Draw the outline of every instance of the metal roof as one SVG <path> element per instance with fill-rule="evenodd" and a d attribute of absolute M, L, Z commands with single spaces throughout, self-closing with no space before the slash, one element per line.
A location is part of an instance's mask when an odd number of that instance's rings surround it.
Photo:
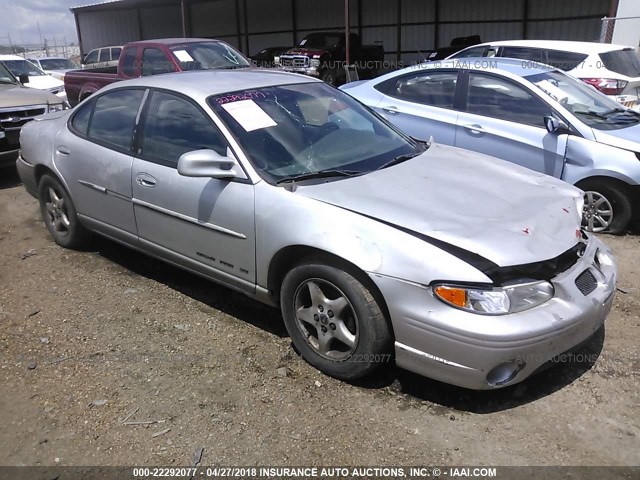
<path fill-rule="evenodd" d="M 154 6 L 161 5 L 180 4 L 182 0 L 105 0 L 105 1 L 89 4 L 72 7 L 69 10 L 73 12 L 103 10 L 115 8 L 133 8 L 143 6 Z"/>

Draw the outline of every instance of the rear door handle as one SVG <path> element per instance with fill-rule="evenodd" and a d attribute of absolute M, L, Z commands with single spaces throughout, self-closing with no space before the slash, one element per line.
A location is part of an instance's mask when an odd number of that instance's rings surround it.
<path fill-rule="evenodd" d="M 476 134 L 482 133 L 486 133 L 486 132 L 482 126 L 478 124 L 467 124 L 469 125 L 465 125 L 462 127 L 471 133 Z"/>
<path fill-rule="evenodd" d="M 382 110 L 386 113 L 392 115 L 397 115 L 401 112 L 399 112 L 397 107 L 393 106 L 386 106 L 388 107 L 383 107 Z"/>
<path fill-rule="evenodd" d="M 69 156 L 71 152 L 70 151 L 67 147 L 63 146 L 59 146 L 58 148 L 57 146 L 56 153 L 60 156 Z"/>
<path fill-rule="evenodd" d="M 155 187 L 157 182 L 155 178 L 148 174 L 142 173 L 141 173 L 137 175 L 136 179 L 136 183 L 141 186 L 149 188 L 151 188 Z"/>

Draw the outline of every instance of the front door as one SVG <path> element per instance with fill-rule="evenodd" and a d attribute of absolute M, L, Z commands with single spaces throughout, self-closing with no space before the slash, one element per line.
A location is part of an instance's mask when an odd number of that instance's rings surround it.
<path fill-rule="evenodd" d="M 135 213 L 141 245 L 159 256 L 244 290 L 252 290 L 255 284 L 254 186 L 247 180 L 239 179 L 188 178 L 180 175 L 177 170 L 178 159 L 185 152 L 202 149 L 212 149 L 223 155 L 231 154 L 226 141 L 208 115 L 190 100 L 167 92 L 155 91 L 151 94 L 139 141 L 138 153 L 133 163 L 133 192 Z"/>
<path fill-rule="evenodd" d="M 543 173 L 557 177 L 561 177 L 568 135 L 549 134 L 544 125 L 544 117 L 552 114 L 552 110 L 545 102 L 522 86 L 502 77 L 483 73 L 470 73 L 466 111 L 458 114 L 455 146 L 500 158 Z"/>

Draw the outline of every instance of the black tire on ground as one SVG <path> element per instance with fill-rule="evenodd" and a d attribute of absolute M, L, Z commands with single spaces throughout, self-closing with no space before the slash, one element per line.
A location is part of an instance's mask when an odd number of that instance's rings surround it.
<path fill-rule="evenodd" d="M 66 248 L 76 248 L 82 246 L 88 239 L 89 233 L 79 221 L 76 210 L 70 197 L 59 181 L 52 176 L 48 175 L 44 175 L 39 182 L 38 194 L 41 213 L 45 224 L 55 242 L 59 245 Z"/>
<path fill-rule="evenodd" d="M 585 180 L 577 185 L 586 192 L 596 192 L 604 197 L 609 201 L 613 208 L 613 220 L 605 232 L 610 234 L 617 235 L 625 234 L 627 232 L 633 212 L 632 204 L 628 190 L 623 184 L 613 181 L 595 179 L 591 180 Z"/>
<path fill-rule="evenodd" d="M 320 259 L 310 259 L 290 270 L 285 277 L 281 289 L 281 308 L 286 327 L 296 349 L 306 361 L 327 375 L 345 380 L 355 380 L 369 375 L 379 367 L 392 361 L 393 343 L 391 329 L 380 306 L 371 291 L 358 280 L 357 276 L 330 265 Z M 320 286 L 320 295 L 312 298 L 313 285 Z M 303 310 L 310 323 L 299 319 Z M 340 338 L 346 338 L 350 341 L 344 344 Z"/>

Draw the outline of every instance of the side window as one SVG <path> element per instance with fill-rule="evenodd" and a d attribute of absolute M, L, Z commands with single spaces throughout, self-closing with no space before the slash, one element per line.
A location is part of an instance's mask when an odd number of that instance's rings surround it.
<path fill-rule="evenodd" d="M 110 61 L 110 49 L 108 48 L 102 48 L 101 50 L 100 48 L 99 61 L 100 62 L 106 62 Z"/>
<path fill-rule="evenodd" d="M 172 72 L 173 69 L 171 64 L 162 50 L 154 48 L 148 48 L 143 51 L 142 66 L 142 75 L 145 76 Z"/>
<path fill-rule="evenodd" d="M 133 136 L 137 114 L 144 94 L 144 90 L 138 89 L 134 90 L 118 90 L 107 93 L 95 99 L 95 106 L 88 133 L 90 139 L 105 143 L 119 150 L 129 151 Z"/>
<path fill-rule="evenodd" d="M 471 47 L 463 50 L 450 57 L 454 58 L 460 58 L 481 57 L 486 56 L 487 46 L 480 46 L 478 47 Z"/>
<path fill-rule="evenodd" d="M 542 63 L 546 63 L 545 51 L 542 49 L 526 47 L 510 47 L 506 46 L 502 48 L 500 56 L 505 57 L 525 60 L 537 62 Z"/>
<path fill-rule="evenodd" d="M 122 51 L 122 48 L 118 47 L 114 47 L 116 48 L 111 48 L 111 60 L 119 60 L 120 55 Z"/>
<path fill-rule="evenodd" d="M 85 58 L 85 64 L 97 63 L 99 50 L 92 50 Z"/>
<path fill-rule="evenodd" d="M 86 135 L 87 133 L 89 122 L 93 108 L 93 101 L 89 101 L 78 110 L 74 115 L 71 122 L 72 128 L 78 133 L 82 135 Z"/>
<path fill-rule="evenodd" d="M 187 152 L 202 149 L 211 149 L 222 155 L 227 155 L 227 143 L 223 136 L 209 118 L 204 115 L 197 107 L 190 102 L 180 97 L 170 94 L 156 91 L 152 94 L 141 138 L 139 156 L 146 159 L 165 165 L 175 167 L 181 155 Z"/>
<path fill-rule="evenodd" d="M 458 72 L 423 72 L 418 74 L 403 77 L 398 80 L 395 86 L 389 93 L 389 95 L 411 102 L 443 108 L 453 108 Z"/>
<path fill-rule="evenodd" d="M 136 75 L 136 65 L 135 65 L 137 53 L 137 48 L 133 47 L 125 49 L 122 58 L 122 74 L 128 77 L 132 77 Z"/>
<path fill-rule="evenodd" d="M 522 87 L 500 77 L 474 73 L 470 73 L 467 105 L 467 111 L 470 113 L 523 124 L 544 128 L 544 117 L 552 114 L 550 107 L 539 98 Z"/>
<path fill-rule="evenodd" d="M 547 55 L 547 63 L 552 66 L 561 70 L 566 71 L 572 70 L 578 67 L 589 55 L 578 53 L 554 50 L 548 50 Z"/>

